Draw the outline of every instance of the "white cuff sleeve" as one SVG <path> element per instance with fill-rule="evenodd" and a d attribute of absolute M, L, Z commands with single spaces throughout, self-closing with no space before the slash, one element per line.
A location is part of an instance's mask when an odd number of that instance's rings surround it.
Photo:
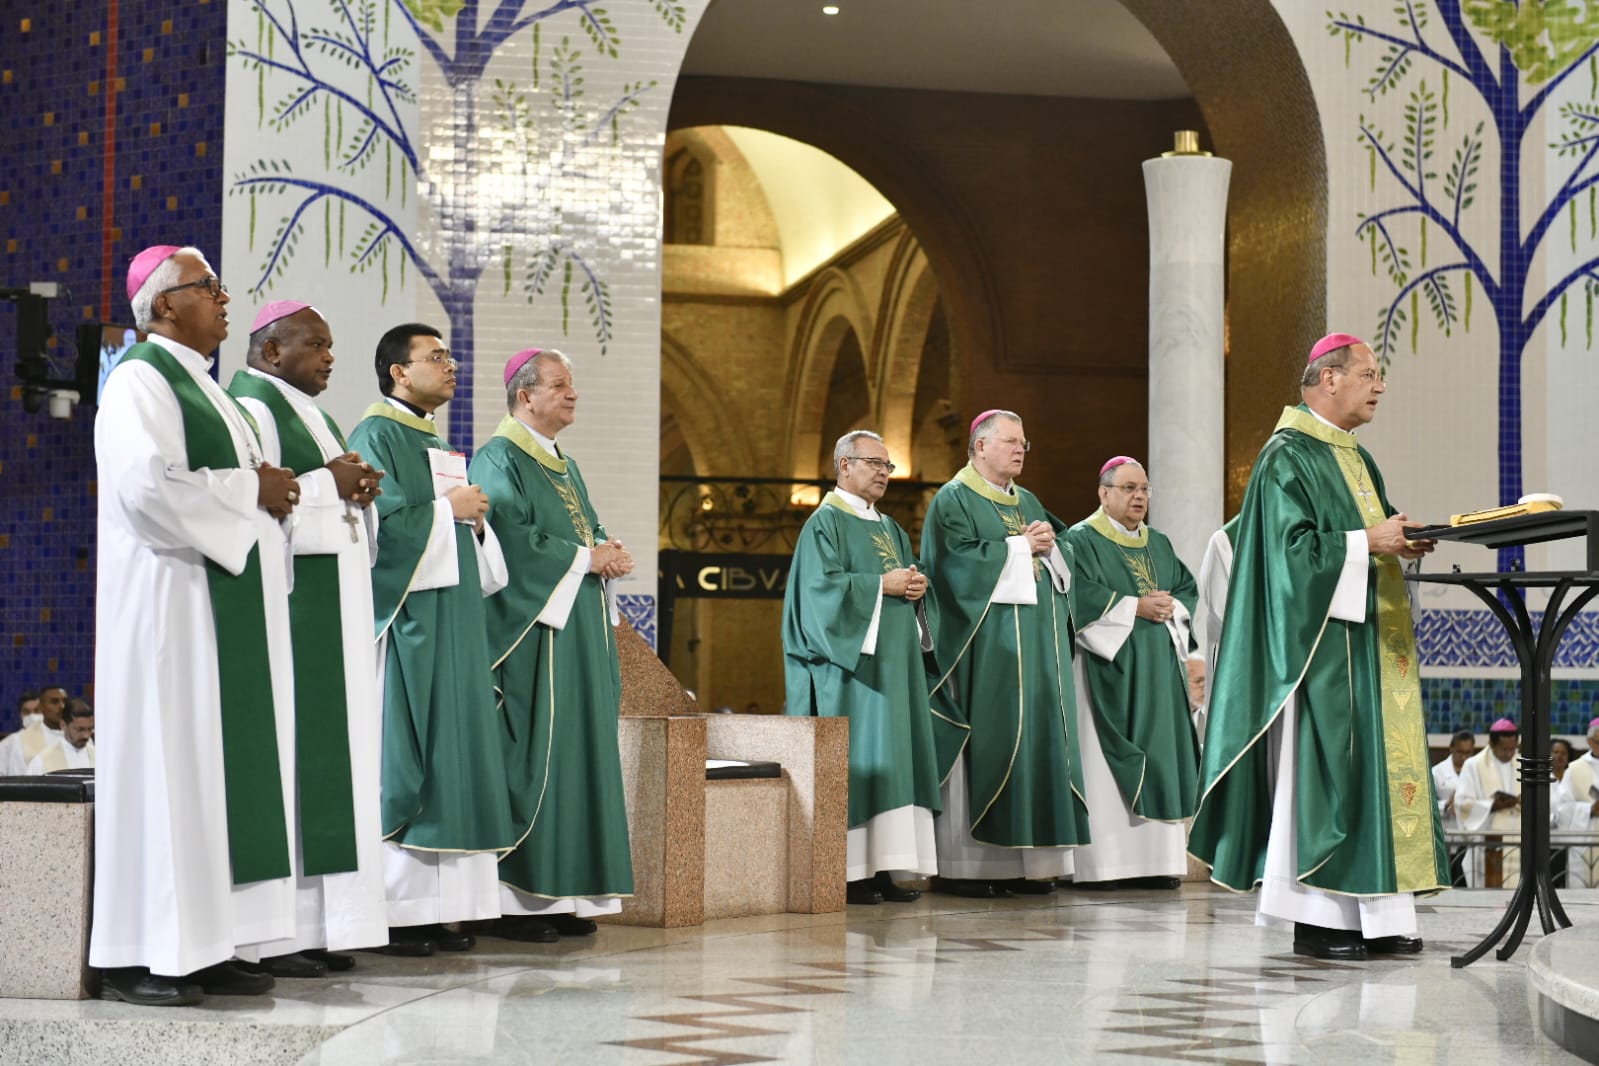
<path fill-rule="evenodd" d="M 1113 660 L 1131 633 L 1136 617 L 1138 598 L 1134 596 L 1123 596 L 1108 610 L 1097 619 L 1080 629 L 1077 634 L 1077 642 L 1079 646 L 1102 659 Z"/>
<path fill-rule="evenodd" d="M 1006 537 L 1007 558 L 989 602 L 999 604 L 1020 604 L 1031 605 L 1037 603 L 1037 589 L 1033 579 L 1031 549 L 1027 538 L 1021 534 Z"/>
<path fill-rule="evenodd" d="M 578 546 L 572 563 L 555 588 L 535 621 L 555 630 L 564 629 L 584 576 L 590 570 L 592 551 L 585 546 Z"/>
<path fill-rule="evenodd" d="M 481 539 L 473 537 L 481 595 L 488 596 L 505 588 L 509 583 L 508 571 L 503 552 L 491 525 L 485 521 Z"/>
<path fill-rule="evenodd" d="M 459 583 L 460 577 L 457 559 L 455 535 L 456 526 L 450 501 L 438 498 L 434 503 L 434 518 L 430 536 L 411 586 L 411 592 L 451 587 Z"/>
<path fill-rule="evenodd" d="M 1057 543 L 1051 545 L 1050 551 L 1042 559 L 1043 564 L 1051 576 L 1051 580 L 1056 592 L 1063 595 L 1069 592 L 1071 580 L 1070 571 Z"/>
<path fill-rule="evenodd" d="M 1366 619 L 1367 590 L 1370 578 L 1370 559 L 1366 530 L 1346 532 L 1346 558 L 1332 600 L 1329 613 L 1332 618 L 1353 623 L 1364 623 Z"/>
<path fill-rule="evenodd" d="M 872 616 L 863 643 L 861 651 L 861 655 L 874 655 L 878 636 L 878 634 L 884 593 L 880 579 L 879 587 Z"/>

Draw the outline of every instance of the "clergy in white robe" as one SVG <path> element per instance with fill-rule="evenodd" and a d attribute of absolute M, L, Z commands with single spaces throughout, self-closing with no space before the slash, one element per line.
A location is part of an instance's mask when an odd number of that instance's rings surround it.
<path fill-rule="evenodd" d="M 374 365 L 385 399 L 372 405 L 350 435 L 349 446 L 385 475 L 379 508 L 378 557 L 372 569 L 374 617 L 382 711 L 381 812 L 391 954 L 470 949 L 474 938 L 442 928 L 441 923 L 500 917 L 499 857 L 521 841 L 530 827 L 515 824 L 503 760 L 510 727 L 496 703 L 482 598 L 506 586 L 508 577 L 498 541 L 485 519 L 489 498 L 466 478 L 466 459 L 442 439 L 432 413 L 455 393 L 455 363 L 435 327 L 408 323 L 389 330 L 379 341 Z"/>
<path fill-rule="evenodd" d="M 211 378 L 211 352 L 227 334 L 227 293 L 198 250 L 160 245 L 135 257 L 127 284 L 136 321 L 151 337 L 130 350 L 107 379 L 94 428 L 99 492 L 95 678 L 98 701 L 96 859 L 90 965 L 106 969 L 101 995 L 143 1004 L 193 1003 L 203 993 L 263 992 L 272 978 L 238 972 L 226 960 L 294 934 L 293 861 L 285 820 L 293 798 L 293 736 L 274 710 L 293 699 L 283 532 L 279 523 L 298 498 L 291 472 L 265 464 L 249 415 Z"/>
<path fill-rule="evenodd" d="M 49 744 L 31 760 L 25 769 L 25 775 L 34 776 L 70 769 L 91 769 L 95 766 L 94 719 L 93 707 L 81 699 L 71 699 L 62 715 L 62 738 Z"/>
<path fill-rule="evenodd" d="M 332 332 L 319 310 L 294 300 L 267 304 L 253 322 L 247 368 L 235 375 L 230 391 L 255 418 L 268 462 L 295 470 L 301 499 L 287 522 L 297 579 L 289 599 L 295 647 L 295 716 L 300 794 L 291 820 L 303 863 L 297 883 L 297 929 L 291 939 L 263 946 L 263 965 L 277 976 L 322 976 L 330 965 L 347 969 L 355 960 L 326 951 L 377 946 L 387 943 L 379 801 L 380 721 L 373 636 L 370 569 L 376 554 L 377 512 L 372 506 L 382 475 L 348 451 L 336 424 L 316 405 L 334 366 Z"/>
<path fill-rule="evenodd" d="M 1522 825 L 1519 776 L 1516 761 L 1519 744 L 1519 730 L 1515 723 L 1502 717 L 1490 726 L 1488 747 L 1467 760 L 1462 767 L 1454 801 L 1455 810 L 1463 831 L 1488 835 L 1511 833 L 1518 836 L 1502 848 L 1496 843 L 1485 842 L 1472 847 L 1466 862 L 1467 881 L 1470 887 L 1487 887 L 1489 853 L 1501 860 L 1501 887 L 1514 887 L 1518 881 L 1522 857 L 1519 836 Z"/>
<path fill-rule="evenodd" d="M 62 721 L 68 700 L 65 688 L 51 685 L 41 690 L 36 700 L 37 712 L 35 721 L 25 723 L 22 729 L 0 741 L 0 776 L 18 776 L 26 774 L 28 765 L 48 747 L 63 740 Z"/>
<path fill-rule="evenodd" d="M 1450 754 L 1432 767 L 1435 795 L 1443 828 L 1446 833 L 1460 831 L 1462 827 L 1454 806 L 1454 797 L 1458 788 L 1460 772 L 1464 765 L 1476 752 L 1475 735 L 1470 729 L 1457 731 L 1451 739 Z M 1464 863 L 1469 847 L 1457 841 L 1446 841 L 1449 849 L 1452 883 L 1453 887 L 1466 887 Z"/>
<path fill-rule="evenodd" d="M 1204 665 L 1201 703 L 1194 712 L 1195 729 L 1202 745 L 1204 740 L 1207 714 L 1225 613 L 1233 555 L 1233 538 L 1239 519 L 1235 516 L 1212 535 L 1207 545 L 1197 578 L 1200 602 L 1198 636 Z"/>
<path fill-rule="evenodd" d="M 1594 763 L 1573 757 L 1575 748 L 1568 740 L 1556 737 L 1551 742 L 1552 768 L 1556 778 L 1550 787 L 1550 812 L 1551 828 L 1562 833 L 1588 833 L 1599 810 L 1599 779 L 1595 778 Z M 1581 843 L 1558 840 L 1551 850 L 1557 855 L 1564 854 L 1565 887 L 1593 887 L 1596 881 L 1595 866 L 1599 861 L 1599 852 Z"/>

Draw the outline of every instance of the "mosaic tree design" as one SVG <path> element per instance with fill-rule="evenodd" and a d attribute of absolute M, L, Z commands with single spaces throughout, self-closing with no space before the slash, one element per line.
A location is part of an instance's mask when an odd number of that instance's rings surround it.
<path fill-rule="evenodd" d="M 1424 313 L 1448 337 L 1457 327 L 1468 331 L 1477 287 L 1496 322 L 1499 341 L 1498 407 L 1500 504 L 1512 504 L 1523 494 L 1521 372 L 1526 346 L 1555 308 L 1564 341 L 1569 296 L 1581 289 L 1591 344 L 1594 300 L 1599 294 L 1599 257 L 1587 259 L 1545 288 L 1533 271 L 1534 259 L 1559 234 L 1558 223 L 1566 217 L 1571 251 L 1578 253 L 1579 204 L 1586 199 L 1590 243 L 1599 224 L 1595 200 L 1599 179 L 1599 106 L 1591 102 L 1599 92 L 1599 6 L 1565 0 L 1519 3 L 1509 0 L 1433 0 L 1442 33 L 1430 28 L 1431 12 L 1424 0 L 1399 0 L 1392 30 L 1369 26 L 1364 17 L 1328 12 L 1327 31 L 1344 42 L 1346 64 L 1354 44 L 1374 43 L 1384 48 L 1364 91 L 1370 99 L 1405 90 L 1404 130 L 1396 137 L 1362 114 L 1357 141 L 1370 153 L 1372 189 L 1381 177 L 1399 204 L 1358 218 L 1355 234 L 1370 243 L 1373 274 L 1386 273 L 1395 295 L 1379 310 L 1373 348 L 1386 364 L 1406 343 L 1414 353 Z M 1571 74 L 1586 69 L 1591 80 L 1589 102 L 1563 102 L 1548 123 L 1560 133 L 1548 147 L 1571 167 L 1560 187 L 1540 205 L 1521 191 L 1542 180 L 1542 170 L 1524 171 L 1528 151 L 1542 155 L 1540 146 L 1525 143 L 1540 114 Z M 1499 147 L 1498 173 L 1483 179 L 1498 215 L 1498 249 L 1474 247 L 1461 222 L 1477 203 L 1486 138 L 1492 136 Z M 1481 100 L 1489 117 L 1462 133 L 1449 131 L 1450 93 L 1462 86 Z M 1500 569 L 1523 566 L 1524 552 L 1519 548 L 1500 551 Z M 1524 220 L 1524 202 L 1535 205 Z"/>
<path fill-rule="evenodd" d="M 621 123 L 656 81 L 625 82 L 616 96 L 598 104 L 586 96 L 583 54 L 565 35 L 551 48 L 542 39 L 544 25 L 560 17 L 576 23 L 600 57 L 616 59 L 622 38 L 606 9 L 588 0 L 561 0 L 528 10 L 525 0 L 322 0 L 320 10 L 302 19 L 305 0 L 247 0 L 256 21 L 255 40 L 230 39 L 229 55 L 258 75 L 258 124 L 280 135 L 296 129 L 299 157 L 260 158 L 234 177 L 231 192 L 249 200 L 251 247 L 256 247 L 258 213 L 283 206 L 250 292 L 268 291 L 315 235 L 325 264 L 343 259 L 355 273 L 380 270 L 385 303 L 392 278 L 403 286 L 413 266 L 440 300 L 449 321 L 449 342 L 459 361 L 456 400 L 450 404 L 449 436 L 464 447 L 471 443 L 476 298 L 485 276 L 498 281 L 504 297 L 517 290 L 530 302 L 559 297 L 563 332 L 581 314 L 604 355 L 614 329 L 610 291 L 595 264 L 597 255 L 569 234 L 599 228 L 563 224 L 574 211 L 605 200 L 608 174 L 621 142 Z M 419 59 L 413 38 L 453 93 L 449 112 L 430 125 L 418 116 Z M 491 59 L 514 40 L 529 62 L 526 81 L 486 80 Z M 685 6 L 668 0 L 650 0 L 656 15 L 678 33 L 685 24 Z M 377 165 L 383 167 L 385 199 L 374 199 L 355 179 Z M 421 222 L 413 233 L 398 215 L 415 195 Z"/>

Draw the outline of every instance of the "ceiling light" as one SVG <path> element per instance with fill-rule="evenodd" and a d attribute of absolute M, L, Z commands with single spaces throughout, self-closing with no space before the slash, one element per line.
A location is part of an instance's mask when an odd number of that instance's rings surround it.
<path fill-rule="evenodd" d="M 822 14 L 830 16 L 836 15 L 840 12 L 840 8 L 836 5 L 824 5 L 822 8 Z"/>

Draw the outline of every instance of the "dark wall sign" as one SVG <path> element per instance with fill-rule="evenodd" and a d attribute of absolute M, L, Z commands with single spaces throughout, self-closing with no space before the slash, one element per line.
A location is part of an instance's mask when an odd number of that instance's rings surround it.
<path fill-rule="evenodd" d="M 742 554 L 668 551 L 659 552 L 660 599 L 681 598 L 754 599 L 779 599 L 783 597 L 792 560 L 788 554 Z"/>

